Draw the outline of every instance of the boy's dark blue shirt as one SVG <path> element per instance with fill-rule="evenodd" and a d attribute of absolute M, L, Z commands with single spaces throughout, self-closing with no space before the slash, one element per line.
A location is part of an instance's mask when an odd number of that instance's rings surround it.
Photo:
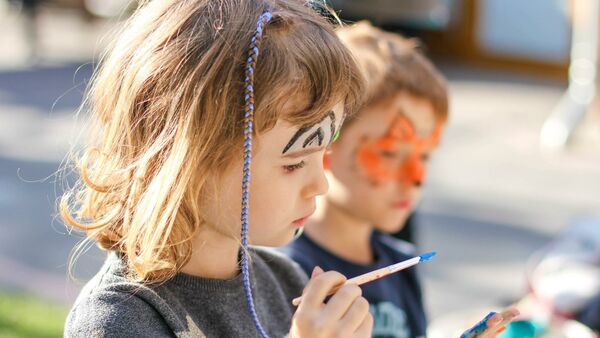
<path fill-rule="evenodd" d="M 421 289 L 415 267 L 413 267 L 369 283 L 362 285 L 363 295 L 370 303 L 370 310 L 374 318 L 373 337 L 384 338 L 408 338 L 425 337 L 426 327 L 426 318 L 423 305 Z M 325 271 L 334 270 L 339 272 L 350 278 L 414 257 L 414 250 L 412 245 L 376 231 L 373 231 L 371 238 L 372 248 L 374 252 L 375 262 L 369 265 L 363 265 L 350 262 L 333 254 L 313 241 L 305 234 L 280 250 L 286 254 L 294 260 L 310 275 L 314 267 L 318 265 Z"/>

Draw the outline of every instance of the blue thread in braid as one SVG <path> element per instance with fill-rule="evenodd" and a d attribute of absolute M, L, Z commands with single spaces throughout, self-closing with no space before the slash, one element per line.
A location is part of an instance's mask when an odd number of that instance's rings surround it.
<path fill-rule="evenodd" d="M 271 20 L 272 16 L 271 12 L 264 12 L 257 21 L 255 34 L 252 37 L 245 70 L 245 88 L 244 141 L 244 150 L 243 173 L 242 187 L 241 236 L 242 247 L 241 250 L 241 267 L 243 278 L 244 289 L 250 314 L 257 330 L 262 338 L 268 338 L 267 334 L 260 323 L 254 304 L 248 266 L 248 242 L 247 238 L 248 228 L 249 200 L 249 193 L 250 173 L 254 108 L 254 69 L 259 52 L 259 45 L 265 24 Z"/>

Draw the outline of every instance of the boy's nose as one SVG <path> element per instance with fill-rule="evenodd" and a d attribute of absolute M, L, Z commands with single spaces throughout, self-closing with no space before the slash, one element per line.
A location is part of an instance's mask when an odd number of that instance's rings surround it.
<path fill-rule="evenodd" d="M 413 186 L 420 187 L 425 177 L 426 172 L 424 163 L 422 163 L 421 159 L 415 154 L 413 154 L 401 165 L 398 171 L 398 178 L 401 183 L 407 187 L 411 187 Z"/>

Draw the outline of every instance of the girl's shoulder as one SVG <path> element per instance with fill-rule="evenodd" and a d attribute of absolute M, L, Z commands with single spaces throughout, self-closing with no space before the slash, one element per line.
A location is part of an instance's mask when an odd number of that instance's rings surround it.
<path fill-rule="evenodd" d="M 112 337 L 153 336 L 159 333 L 166 337 L 172 336 L 172 331 L 165 322 L 161 314 L 143 299 L 131 294 L 108 290 L 97 290 L 79 301 L 70 311 L 66 321 L 64 337 Z"/>
<path fill-rule="evenodd" d="M 102 268 L 83 288 L 68 315 L 65 325 L 64 337 L 120 337 L 143 336 L 154 336 L 158 333 L 166 337 L 172 336 L 174 331 L 171 323 L 167 323 L 164 311 L 169 307 L 162 298 L 151 288 L 140 283 L 129 281 L 118 272 L 122 266 L 119 259 L 114 254 L 110 254 Z"/>
<path fill-rule="evenodd" d="M 281 252 L 274 248 L 258 246 L 251 246 L 251 256 L 258 259 L 254 264 L 264 265 L 265 264 L 269 266 L 267 268 L 277 273 L 289 274 L 291 277 L 295 277 L 303 279 L 307 279 L 307 276 L 297 263 Z"/>
<path fill-rule="evenodd" d="M 183 336 L 190 332 L 198 332 L 197 336 L 203 336 L 195 325 L 185 320 L 187 311 L 181 306 L 173 283 L 155 287 L 129 281 L 122 274 L 122 261 L 114 254 L 110 254 L 102 269 L 85 285 L 68 316 L 65 328 L 65 337 L 119 337 L 156 336 L 164 337 Z M 300 295 L 307 281 L 307 276 L 298 265 L 283 255 L 271 249 L 259 247 L 251 247 L 252 278 L 256 280 L 257 296 L 269 298 L 273 306 L 291 305 L 291 299 Z"/>
<path fill-rule="evenodd" d="M 290 292 L 297 293 L 299 289 L 301 292 L 308 281 L 308 277 L 302 268 L 295 262 L 281 252 L 276 251 L 276 249 L 265 247 L 251 247 L 252 255 L 254 260 L 253 264 L 259 273 L 271 275 L 281 282 L 282 286 L 290 291 Z"/>

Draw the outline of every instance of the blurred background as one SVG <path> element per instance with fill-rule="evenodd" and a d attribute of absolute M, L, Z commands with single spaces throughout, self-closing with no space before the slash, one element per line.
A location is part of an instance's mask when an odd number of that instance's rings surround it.
<path fill-rule="evenodd" d="M 424 199 L 411 223 L 409 236 L 422 251 L 436 250 L 440 257 L 423 267 L 426 301 L 434 337 L 444 337 L 452 325 L 516 302 L 532 291 L 531 273 L 540 255 L 568 229 L 584 221 L 594 229 L 600 228 L 600 119 L 596 83 L 600 0 L 338 0 L 330 2 L 346 21 L 367 19 L 386 29 L 421 39 L 424 51 L 448 78 L 451 98 L 450 120 L 439 151 L 433 156 Z M 56 201 L 72 176 L 58 177 L 57 173 L 82 129 L 86 111 L 75 117 L 84 92 L 108 36 L 131 11 L 131 3 L 119 0 L 80 0 L 14 1 L 0 0 L 0 337 L 61 337 L 64 318 L 78 291 L 103 262 L 103 254 L 93 246 L 76 262 L 73 281 L 67 274 L 67 260 L 74 246 L 81 240 L 81 234 L 70 234 L 57 216 Z M 599 270 L 590 270 L 598 280 Z M 593 264 L 600 265 L 598 256 Z"/>

